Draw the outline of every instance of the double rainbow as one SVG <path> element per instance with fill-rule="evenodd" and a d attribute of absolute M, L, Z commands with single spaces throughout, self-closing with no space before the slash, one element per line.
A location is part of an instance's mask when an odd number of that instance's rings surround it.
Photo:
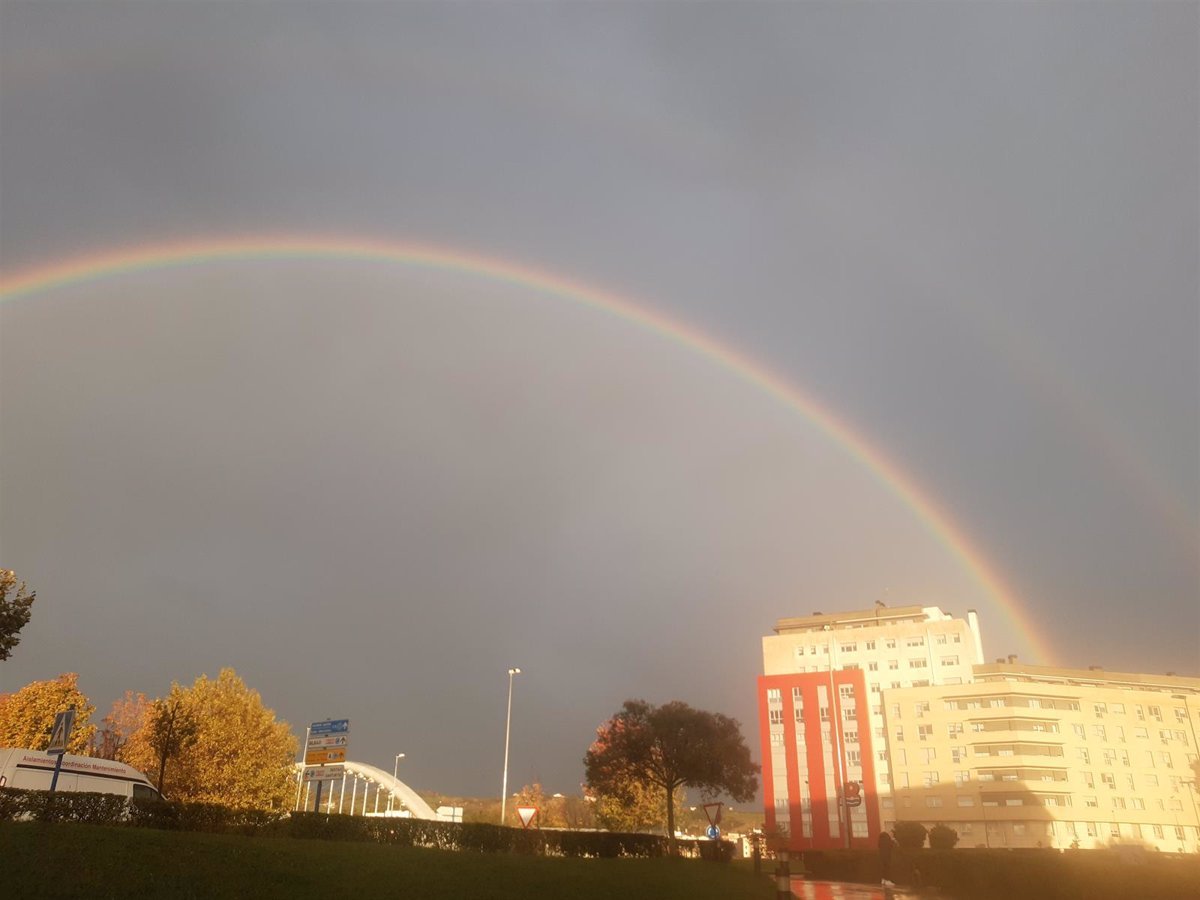
<path fill-rule="evenodd" d="M 700 354 L 804 417 L 870 471 L 888 490 L 904 503 L 985 589 L 1039 661 L 1050 664 L 1053 654 L 997 571 L 940 506 L 892 461 L 823 405 L 764 366 L 694 328 L 626 299 L 538 268 L 426 244 L 376 241 L 338 236 L 279 236 L 204 239 L 137 246 L 75 257 L 0 276 L 0 301 L 10 301 L 63 287 L 137 272 L 239 260 L 328 259 L 379 262 L 426 269 L 452 271 L 519 287 L 554 298 L 567 300 L 617 317 Z"/>

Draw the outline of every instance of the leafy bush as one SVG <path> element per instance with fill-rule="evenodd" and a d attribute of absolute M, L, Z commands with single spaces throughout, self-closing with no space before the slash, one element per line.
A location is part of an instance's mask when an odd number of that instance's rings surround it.
<path fill-rule="evenodd" d="M 923 848 L 928 831 L 921 823 L 913 821 L 898 821 L 893 829 L 897 843 L 901 848 L 913 850 Z"/>
<path fill-rule="evenodd" d="M 932 849 L 941 850 L 952 850 L 959 840 L 958 832 L 952 828 L 938 823 L 931 828 L 928 835 L 929 844 Z"/>

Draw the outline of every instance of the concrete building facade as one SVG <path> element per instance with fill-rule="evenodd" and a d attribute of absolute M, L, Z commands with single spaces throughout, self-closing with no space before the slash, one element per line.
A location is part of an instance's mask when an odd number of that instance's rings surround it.
<path fill-rule="evenodd" d="M 873 845 L 879 831 L 905 819 L 954 827 L 963 846 L 1050 847 L 1097 847 L 1115 843 L 1138 843 L 1165 851 L 1200 852 L 1200 821 L 1195 768 L 1200 727 L 1200 679 L 1030 666 L 1010 658 L 985 665 L 977 616 L 957 619 L 934 607 L 877 608 L 870 610 L 780 620 L 763 642 L 764 673 L 758 685 L 766 828 L 785 836 L 794 850 Z"/>

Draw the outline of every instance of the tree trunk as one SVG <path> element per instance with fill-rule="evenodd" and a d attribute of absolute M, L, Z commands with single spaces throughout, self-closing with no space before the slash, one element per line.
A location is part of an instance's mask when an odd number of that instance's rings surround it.
<path fill-rule="evenodd" d="M 673 799 L 673 789 L 669 784 L 666 788 L 667 798 L 667 825 L 668 847 L 668 855 L 672 857 L 676 856 L 675 833 L 675 819 Z"/>

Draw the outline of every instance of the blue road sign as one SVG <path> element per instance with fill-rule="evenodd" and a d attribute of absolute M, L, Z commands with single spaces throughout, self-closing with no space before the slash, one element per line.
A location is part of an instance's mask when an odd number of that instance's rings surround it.
<path fill-rule="evenodd" d="M 349 733 L 349 719 L 340 719 L 312 723 L 310 731 L 310 735 L 327 735 Z"/>
<path fill-rule="evenodd" d="M 717 840 L 720 836 L 720 828 L 716 825 L 710 825 L 707 830 L 707 836 L 711 839 Z"/>

